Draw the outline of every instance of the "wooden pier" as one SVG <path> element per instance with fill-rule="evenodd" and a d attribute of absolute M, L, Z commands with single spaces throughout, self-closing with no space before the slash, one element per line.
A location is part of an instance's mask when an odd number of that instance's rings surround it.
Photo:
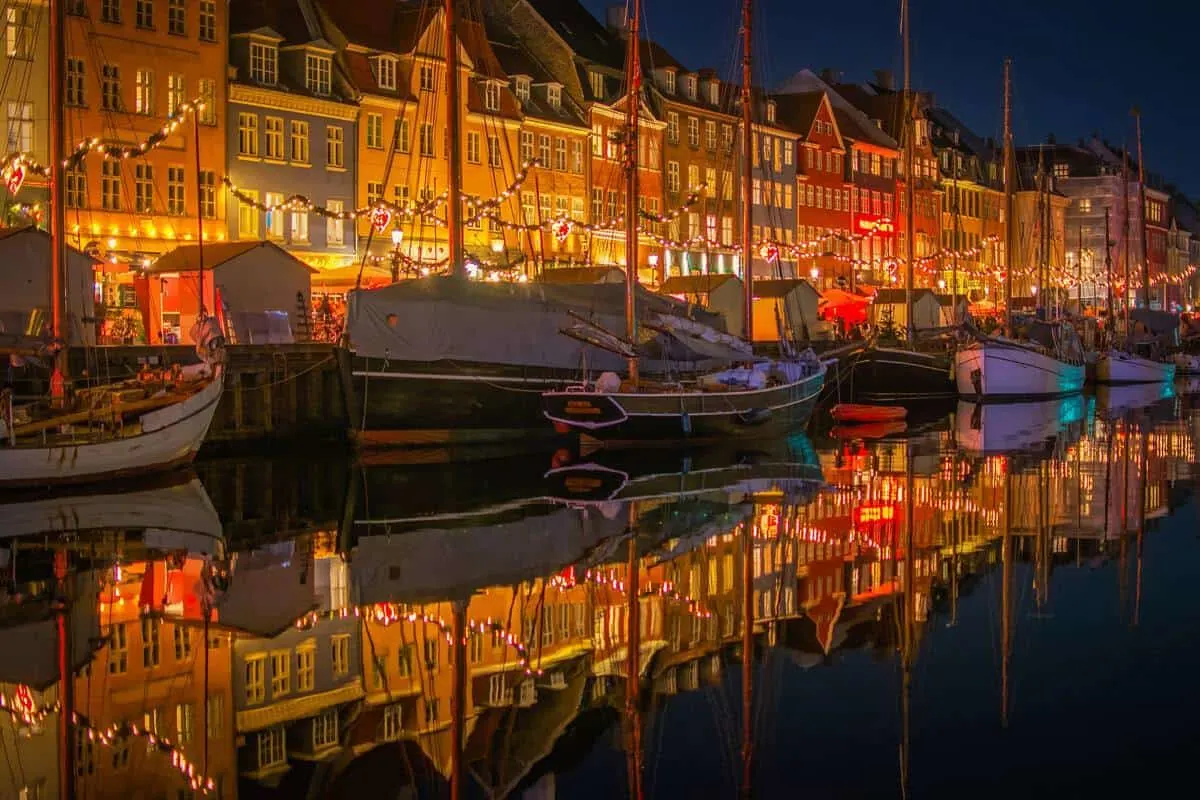
<path fill-rule="evenodd" d="M 347 426 L 344 398 L 332 344 L 291 344 L 287 345 L 228 345 L 227 351 L 225 391 L 206 443 L 216 445 L 276 440 L 280 441 L 345 439 Z M 198 360 L 193 346 L 153 346 L 131 345 L 71 349 L 71 375 L 105 381 L 133 377 L 142 369 L 194 363 Z"/>

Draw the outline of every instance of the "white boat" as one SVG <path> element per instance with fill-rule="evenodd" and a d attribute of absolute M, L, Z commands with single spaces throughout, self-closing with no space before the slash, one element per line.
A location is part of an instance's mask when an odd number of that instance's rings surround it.
<path fill-rule="evenodd" d="M 1034 346 L 1006 339 L 990 339 L 960 347 L 955 356 L 955 377 L 960 397 L 983 399 L 1027 399 L 1057 397 L 1082 392 L 1085 378 L 1085 366 L 1082 359 L 1076 362 L 1062 360 Z"/>
<path fill-rule="evenodd" d="M 989 404 L 959 400 L 955 417 L 957 447 L 962 451 L 977 454 L 989 454 L 1035 450 L 1044 447 L 1048 441 L 1057 437 L 1073 424 L 1083 419 L 1085 409 L 1082 394 L 1070 397 L 1026 403 L 1011 403 Z"/>
<path fill-rule="evenodd" d="M 1097 387 L 1096 395 L 1098 416 L 1102 415 L 1105 419 L 1114 420 L 1120 418 L 1129 411 L 1148 408 L 1175 396 L 1175 386 L 1173 382 L 1115 385 L 1102 385 Z"/>
<path fill-rule="evenodd" d="M 1110 384 L 1159 383 L 1173 381 L 1176 373 L 1176 363 L 1155 361 L 1117 350 L 1110 350 L 1099 357 L 1096 366 L 1096 378 L 1099 383 Z"/>
<path fill-rule="evenodd" d="M 92 483 L 167 470 L 192 461 L 204 440 L 212 422 L 223 391 L 223 369 L 217 366 L 214 376 L 179 402 L 149 411 L 114 432 L 74 434 L 63 430 L 47 432 L 45 438 L 19 437 L 12 445 L 7 423 L 0 424 L 0 488 Z"/>
<path fill-rule="evenodd" d="M 1200 354 L 1190 353 L 1177 353 L 1173 358 L 1174 363 L 1177 375 L 1200 375 Z"/>

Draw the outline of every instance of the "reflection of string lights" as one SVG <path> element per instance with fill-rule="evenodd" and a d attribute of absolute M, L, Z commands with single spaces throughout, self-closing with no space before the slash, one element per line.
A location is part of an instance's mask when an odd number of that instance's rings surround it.
<path fill-rule="evenodd" d="M 565 591 L 585 583 L 604 588 L 608 588 L 624 595 L 628 590 L 628 584 L 613 574 L 606 574 L 589 570 L 584 573 L 582 580 L 577 578 L 574 570 L 570 570 L 567 574 L 560 574 L 553 577 L 548 581 L 550 587 Z M 692 615 L 700 619 L 712 618 L 712 612 L 705 610 L 699 601 L 678 591 L 673 583 L 666 581 L 656 587 L 652 584 L 639 594 L 639 597 L 658 596 L 683 604 Z"/>
<path fill-rule="evenodd" d="M 75 727 L 77 736 L 86 737 L 88 741 L 111 747 L 120 742 L 133 738 L 143 738 L 150 748 L 168 756 L 172 767 L 187 780 L 191 790 L 208 794 L 216 790 L 216 783 L 211 777 L 200 774 L 196 763 L 190 760 L 183 750 L 174 746 L 167 738 L 160 737 L 153 731 L 131 723 L 115 724 L 100 729 L 77 713 L 71 712 L 71 723 Z M 0 708 L 21 724 L 31 727 L 39 725 L 52 715 L 59 714 L 62 709 L 59 703 L 34 707 L 24 693 L 18 690 L 18 696 L 12 699 L 0 694 Z"/>

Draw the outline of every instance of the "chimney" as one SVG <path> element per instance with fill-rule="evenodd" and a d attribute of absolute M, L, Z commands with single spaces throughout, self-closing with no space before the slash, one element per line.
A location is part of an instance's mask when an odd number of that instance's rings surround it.
<path fill-rule="evenodd" d="M 890 91 L 894 90 L 894 76 L 892 70 L 882 69 L 878 69 L 874 71 L 875 83 L 880 89 Z"/>
<path fill-rule="evenodd" d="M 606 17 L 607 27 L 610 32 L 618 34 L 623 37 L 627 35 L 628 29 L 627 24 L 626 7 L 623 5 L 614 5 L 607 8 Z"/>
<path fill-rule="evenodd" d="M 1055 135 L 1051 132 L 1047 137 L 1047 145 L 1055 145 L 1057 144 Z"/>
<path fill-rule="evenodd" d="M 835 84 L 840 82 L 840 73 L 832 68 L 826 67 L 821 70 L 819 76 L 822 81 L 827 84 Z"/>
<path fill-rule="evenodd" d="M 926 108 L 936 108 L 935 97 L 934 93 L 930 91 L 919 92 L 921 102 L 923 102 Z"/>

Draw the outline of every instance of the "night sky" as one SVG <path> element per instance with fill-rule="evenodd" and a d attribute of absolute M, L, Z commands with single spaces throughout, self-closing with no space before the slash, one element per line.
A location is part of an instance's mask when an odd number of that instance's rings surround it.
<path fill-rule="evenodd" d="M 913 87 L 934 91 L 938 105 L 948 108 L 980 135 L 1001 137 L 1002 60 L 1013 58 L 1014 128 L 1018 144 L 1033 143 L 1053 133 L 1059 142 L 1073 141 L 1096 132 L 1119 145 L 1126 136 L 1133 140 L 1132 105 L 1141 106 L 1146 165 L 1194 197 L 1200 194 L 1200 169 L 1191 146 L 1200 123 L 1195 55 L 1200 28 L 1200 4 L 1156 0 L 1125 4 L 1114 0 L 1009 0 L 979 4 L 968 0 L 911 0 Z M 756 56 L 763 69 L 758 79 L 775 86 L 800 69 L 839 69 L 847 81 L 870 80 L 875 69 L 891 69 L 900 81 L 899 0 L 860 0 L 856 3 L 755 0 Z M 727 79 L 738 33 L 740 0 L 642 0 L 648 34 L 691 68 L 714 67 Z M 603 21 L 606 0 L 582 0 Z"/>

